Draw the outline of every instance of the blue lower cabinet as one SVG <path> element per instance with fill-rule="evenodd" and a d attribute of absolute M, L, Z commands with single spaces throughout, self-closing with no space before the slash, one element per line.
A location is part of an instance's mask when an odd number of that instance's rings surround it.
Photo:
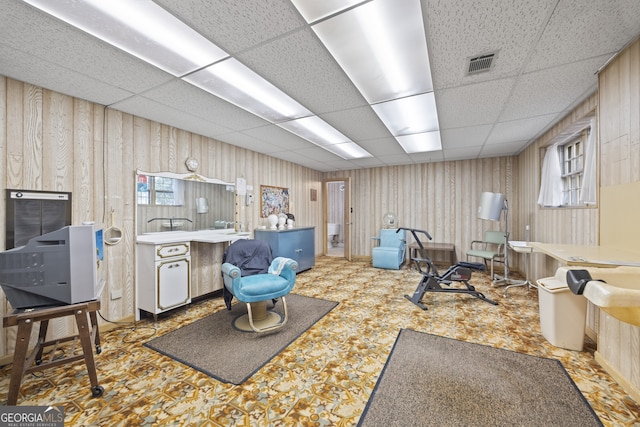
<path fill-rule="evenodd" d="M 315 227 L 297 227 L 292 229 L 278 230 L 270 230 L 258 229 L 254 230 L 254 238 L 268 243 L 271 248 L 273 257 L 281 256 L 293 259 L 297 261 L 299 265 L 298 273 L 311 268 L 315 265 Z"/>

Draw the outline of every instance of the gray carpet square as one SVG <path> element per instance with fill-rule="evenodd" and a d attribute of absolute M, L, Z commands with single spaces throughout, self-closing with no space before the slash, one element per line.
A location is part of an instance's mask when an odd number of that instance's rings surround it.
<path fill-rule="evenodd" d="M 601 426 L 602 424 L 559 361 L 404 329 L 400 333 L 360 420 L 359 426 L 484 426 Z"/>
<path fill-rule="evenodd" d="M 230 311 L 225 309 L 147 342 L 144 345 L 221 381 L 240 385 L 336 306 L 336 302 L 293 294 L 288 294 L 286 298 L 289 316 L 287 324 L 277 331 L 260 334 L 240 331 L 233 327 L 233 320 L 246 312 L 247 308 L 245 303 L 235 303 Z M 280 300 L 275 307 L 275 311 L 282 311 L 282 303 Z"/>

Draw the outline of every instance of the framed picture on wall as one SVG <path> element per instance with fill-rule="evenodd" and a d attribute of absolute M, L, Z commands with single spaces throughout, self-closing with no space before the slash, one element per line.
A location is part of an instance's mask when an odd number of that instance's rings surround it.
<path fill-rule="evenodd" d="M 289 189 L 287 188 L 268 186 L 261 185 L 260 188 L 261 197 L 260 201 L 261 217 L 265 218 L 272 214 L 287 213 L 289 212 Z"/>

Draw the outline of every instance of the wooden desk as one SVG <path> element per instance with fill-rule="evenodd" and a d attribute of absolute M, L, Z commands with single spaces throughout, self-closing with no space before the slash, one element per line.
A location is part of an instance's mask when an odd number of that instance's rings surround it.
<path fill-rule="evenodd" d="M 450 257 L 450 263 L 451 265 L 455 264 L 455 245 L 450 243 L 423 242 L 423 246 L 426 251 L 443 252 L 448 252 Z M 417 258 L 420 247 L 417 242 L 415 242 L 408 245 L 409 251 L 410 261 L 415 258 Z"/>
<path fill-rule="evenodd" d="M 96 300 L 87 302 L 55 307 L 44 307 L 32 309 L 15 309 L 3 317 L 3 327 L 18 326 L 8 396 L 7 405 L 15 405 L 24 374 L 34 372 L 84 359 L 90 380 L 92 395 L 96 397 L 101 396 L 104 390 L 98 383 L 92 345 L 95 344 L 97 354 L 101 353 L 100 341 L 96 313 L 100 307 L 100 302 Z M 74 315 L 78 331 L 78 335 L 45 342 L 49 320 Z M 44 348 L 66 342 L 80 339 L 83 354 L 71 354 L 61 358 L 54 358 L 56 351 L 51 351 L 51 358 L 47 361 L 43 361 L 42 357 Z M 27 354 L 32 329 L 35 322 L 40 322 L 40 329 L 37 343 L 31 353 Z M 88 313 L 90 320 L 90 325 L 87 318 Z"/>

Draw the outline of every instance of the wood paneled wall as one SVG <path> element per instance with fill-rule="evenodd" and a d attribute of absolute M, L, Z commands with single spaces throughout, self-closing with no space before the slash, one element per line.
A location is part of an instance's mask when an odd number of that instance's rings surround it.
<path fill-rule="evenodd" d="M 326 179 L 350 178 L 352 190 L 351 198 L 353 210 L 351 231 L 352 239 L 352 253 L 357 257 L 370 256 L 373 242 L 371 237 L 377 236 L 382 225 L 382 218 L 387 211 L 396 214 L 399 226 L 427 230 L 433 237 L 434 241 L 455 243 L 457 259 L 465 259 L 465 253 L 472 240 L 481 238 L 485 229 L 500 229 L 504 227 L 504 222 L 485 221 L 477 219 L 477 209 L 481 192 L 487 191 L 503 192 L 510 201 L 516 199 L 513 171 L 514 158 L 501 157 L 488 159 L 383 167 L 326 173 Z"/>
<path fill-rule="evenodd" d="M 326 174 L 178 129 L 7 78 L 0 77 L 0 160 L 5 167 L 0 175 L 0 186 L 4 188 L 67 191 L 73 192 L 73 223 L 92 220 L 110 225 L 110 210 L 114 209 L 117 226 L 123 230 L 123 238 L 120 244 L 106 248 L 107 286 L 103 295 L 102 315 L 111 320 L 133 319 L 135 300 L 135 173 L 137 169 L 152 172 L 164 171 L 187 173 L 183 162 L 188 156 L 200 159 L 200 174 L 230 182 L 244 176 L 258 200 L 260 184 L 290 188 L 291 211 L 296 215 L 296 226 L 316 226 L 316 253 L 321 255 L 323 248 L 323 197 L 319 193 L 317 202 L 310 201 L 310 189 L 323 190 L 322 179 L 351 177 L 353 215 L 352 236 L 352 254 L 361 257 L 371 256 L 372 236 L 377 235 L 385 212 L 396 212 L 400 225 L 428 230 L 436 241 L 455 242 L 458 257 L 463 258 L 470 241 L 481 236 L 485 229 L 499 229 L 503 224 L 475 219 L 479 196 L 482 191 L 504 192 L 511 201 L 516 199 L 513 171 L 514 157 L 366 169 Z M 195 273 L 194 294 L 210 291 L 213 278 L 219 276 L 209 260 L 219 258 L 221 248 L 196 246 L 197 257 L 192 262 Z M 247 207 L 239 203 L 239 217 L 250 230 L 267 222 L 259 216 L 259 202 Z M 10 354 L 16 332 L 3 329 L 0 333 L 0 356 Z M 71 320 L 52 324 L 52 335 L 67 335 L 74 329 Z M 110 289 L 122 289 L 123 299 L 109 300 Z M 2 315 L 10 308 L 3 295 L 0 310 Z M 0 222 L 4 224 L 5 212 L 2 204 Z M 0 242 L 4 245 L 4 227 L 0 231 Z"/>
<path fill-rule="evenodd" d="M 599 76 L 600 100 L 601 186 L 605 187 L 636 182 L 640 182 L 640 41 L 638 39 L 606 66 Z"/>
<path fill-rule="evenodd" d="M 597 111 L 598 94 L 594 93 L 520 154 L 517 160 L 517 168 L 519 195 L 517 211 L 522 230 L 528 224 L 530 228 L 530 240 L 538 242 L 583 245 L 599 245 L 599 211 L 597 207 L 555 208 L 542 208 L 537 203 L 541 180 L 542 163 L 546 148 L 575 123 Z M 560 264 L 550 257 L 537 253 L 531 255 L 531 265 L 530 278 L 534 280 L 545 277 L 553 276 Z M 597 335 L 599 311 L 595 306 L 589 304 L 587 312 L 587 327 L 590 334 Z"/>
<path fill-rule="evenodd" d="M 253 189 L 257 201 L 260 184 L 290 188 L 291 209 L 296 215 L 298 226 L 310 225 L 322 230 L 322 202 L 309 202 L 310 188 L 322 189 L 322 174 L 316 171 L 131 115 L 108 109 L 95 104 L 4 77 L 0 77 L 0 188 L 66 191 L 73 192 L 72 222 L 76 225 L 87 219 L 110 225 L 110 210 L 115 210 L 115 225 L 124 230 L 121 244 L 106 247 L 107 286 L 103 294 L 101 314 L 111 320 L 132 319 L 134 314 L 135 250 L 135 169 L 153 172 L 165 171 L 187 173 L 184 160 L 189 157 L 198 157 L 201 165 L 199 171 L 203 175 L 233 182 L 242 176 Z M 211 259 L 221 259 L 221 245 L 200 245 L 196 247 L 197 258 L 191 260 L 194 273 L 193 293 L 201 294 L 213 289 L 212 284 L 219 274 L 211 265 Z M 267 222 L 259 217 L 259 202 L 247 207 L 241 202 L 238 207 L 240 219 L 251 229 Z M 0 333 L 0 357 L 11 354 L 15 340 L 15 328 L 1 328 Z M 51 322 L 51 336 L 70 335 L 75 327 L 69 319 Z M 124 298 L 114 300 L 109 299 L 110 289 L 122 289 Z M 1 292 L 0 315 L 4 315 L 11 308 Z M 322 235 L 316 232 L 316 253 L 322 253 Z M 5 224 L 6 214 L 4 200 L 0 209 L 0 223 Z M 4 250 L 5 231 L 3 225 L 0 229 L 0 250 Z"/>
<path fill-rule="evenodd" d="M 524 229 L 526 225 L 530 225 L 530 240 L 538 242 L 583 245 L 595 245 L 599 244 L 598 235 L 598 207 L 560 208 L 542 208 L 537 203 L 540 188 L 542 164 L 546 147 L 553 143 L 555 138 L 581 119 L 592 114 L 597 108 L 598 94 L 593 94 L 537 140 L 526 148 L 518 157 L 516 163 L 516 171 L 519 195 L 515 209 L 515 214 L 518 218 L 518 235 L 522 236 L 519 240 L 524 240 Z M 538 278 L 553 275 L 558 266 L 556 262 L 545 256 L 535 254 L 532 259 L 532 278 Z"/>
<path fill-rule="evenodd" d="M 638 188 L 627 184 L 640 182 L 640 40 L 636 40 L 613 60 L 608 65 L 599 75 L 599 110 L 601 161 L 600 166 L 601 188 L 608 192 L 622 186 L 626 192 L 629 187 Z M 602 358 L 601 363 L 608 364 L 609 370 L 615 373 L 618 380 L 627 383 L 626 390 L 633 389 L 635 399 L 640 399 L 640 328 L 621 322 L 602 311 L 599 318 L 598 351 Z M 637 221 L 637 212 L 629 213 L 623 196 L 619 206 L 602 206 L 603 218 L 626 218 L 626 226 L 629 231 L 624 236 L 618 233 L 604 234 L 608 229 L 615 228 L 608 224 L 601 224 L 601 242 L 617 246 L 640 253 L 638 240 L 632 239 L 640 234 L 640 226 Z M 636 191 L 626 197 L 639 198 L 640 194 Z M 619 237 L 623 241 L 615 241 Z M 625 214 L 621 217 L 618 213 Z"/>

